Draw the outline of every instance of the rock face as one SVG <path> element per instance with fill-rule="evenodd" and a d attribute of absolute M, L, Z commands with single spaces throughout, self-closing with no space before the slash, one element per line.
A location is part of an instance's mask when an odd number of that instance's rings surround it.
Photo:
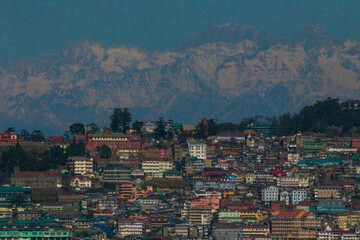
<path fill-rule="evenodd" d="M 219 27 L 213 26 L 182 41 L 177 52 L 149 52 L 130 46 L 107 47 L 99 43 L 87 40 L 83 40 L 65 47 L 60 56 L 47 56 L 22 60 L 11 63 L 5 68 L 0 68 L 0 126 L 7 127 L 45 128 L 52 133 L 61 133 L 70 124 L 77 121 L 107 124 L 112 108 L 128 106 L 136 119 L 153 120 L 160 116 L 177 121 L 195 123 L 205 116 L 224 121 L 238 121 L 245 116 L 264 115 L 274 116 L 287 112 L 293 112 L 308 104 L 327 97 L 352 98 L 360 98 L 360 43 L 349 40 L 343 43 L 335 43 L 316 26 L 306 26 L 293 41 L 277 41 L 250 28 L 240 28 L 236 25 L 229 24 Z"/>

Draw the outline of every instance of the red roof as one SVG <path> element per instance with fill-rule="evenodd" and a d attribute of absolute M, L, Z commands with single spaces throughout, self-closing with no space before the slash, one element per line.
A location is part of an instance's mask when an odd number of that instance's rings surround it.
<path fill-rule="evenodd" d="M 277 218 L 304 218 L 310 215 L 310 213 L 300 209 L 296 209 L 291 211 L 283 210 L 282 210 L 274 214 L 274 217 Z"/>
<path fill-rule="evenodd" d="M 283 170 L 279 169 L 274 169 L 270 171 L 270 174 L 277 176 L 286 176 L 286 174 Z"/>

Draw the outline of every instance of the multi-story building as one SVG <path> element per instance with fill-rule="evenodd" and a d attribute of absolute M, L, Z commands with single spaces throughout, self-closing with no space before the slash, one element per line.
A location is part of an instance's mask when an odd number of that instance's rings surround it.
<path fill-rule="evenodd" d="M 197 179 L 193 182 L 194 189 L 195 191 L 204 190 L 232 190 L 236 188 L 236 181 L 217 180 L 216 180 Z"/>
<path fill-rule="evenodd" d="M 83 175 L 92 174 L 93 172 L 93 158 L 79 157 L 69 157 L 68 164 L 69 170 L 75 175 Z"/>
<path fill-rule="evenodd" d="M 11 208 L 5 207 L 1 207 L 0 210 L 0 219 L 11 219 L 13 215 L 13 209 Z"/>
<path fill-rule="evenodd" d="M 317 240 L 358 240 L 360 237 L 356 232 L 347 230 L 347 231 L 342 230 L 340 231 L 321 231 L 317 232 Z"/>
<path fill-rule="evenodd" d="M 346 202 L 345 202 L 341 199 L 334 199 L 329 198 L 331 199 L 318 199 L 317 207 L 316 210 L 318 214 L 342 214 L 347 212 L 347 207 Z"/>
<path fill-rule="evenodd" d="M 231 209 L 224 210 L 226 209 L 219 211 L 218 216 L 218 222 L 221 223 L 244 223 L 249 224 L 260 223 L 264 221 L 268 218 L 268 213 L 265 211 L 258 209 L 249 209 L 245 210 Z"/>
<path fill-rule="evenodd" d="M 216 192 L 212 192 L 210 196 L 203 197 L 191 199 L 192 200 L 186 200 L 184 204 L 184 214 L 186 214 L 189 209 L 194 208 L 208 208 L 212 209 L 213 212 L 215 212 L 219 209 L 220 205 L 220 200 L 221 196 Z"/>
<path fill-rule="evenodd" d="M 190 156 L 195 157 L 201 159 L 206 159 L 207 157 L 207 146 L 205 142 L 203 141 L 191 139 L 189 141 L 188 139 L 188 144 L 189 152 Z"/>
<path fill-rule="evenodd" d="M 349 147 L 337 146 L 333 146 L 328 148 L 327 147 L 327 151 L 333 153 L 333 152 L 342 153 L 350 153 L 355 154 L 357 152 L 357 148 L 355 147 Z"/>
<path fill-rule="evenodd" d="M 209 197 L 202 198 L 198 198 L 185 201 L 184 205 L 184 209 L 181 211 L 183 219 L 187 219 L 191 224 L 200 225 L 208 225 L 210 224 L 213 217 L 213 213 L 214 213 L 219 209 L 220 203 L 220 198 L 218 194 L 214 193 Z"/>
<path fill-rule="evenodd" d="M 89 134 L 87 137 L 87 150 L 93 152 L 97 149 L 105 145 L 109 147 L 114 151 L 118 153 L 134 153 L 138 152 L 141 148 L 141 140 L 139 135 L 126 134 L 120 133 L 115 133 L 108 131 L 104 133 L 101 132 L 93 134 Z"/>
<path fill-rule="evenodd" d="M 43 171 L 19 171 L 17 170 L 12 174 L 11 179 L 11 184 L 15 186 L 27 187 L 36 188 L 58 188 L 62 187 L 62 179 L 61 175 L 57 170 Z"/>
<path fill-rule="evenodd" d="M 275 201 L 279 200 L 279 188 L 275 186 L 269 186 L 261 191 L 261 197 L 262 201 L 266 202 Z"/>
<path fill-rule="evenodd" d="M 307 212 L 303 210 L 296 210 L 288 211 L 284 210 L 280 210 L 272 213 L 271 221 L 272 225 L 271 226 L 272 238 L 275 239 L 316 239 L 316 232 L 322 228 L 321 220 L 317 218 L 314 214 Z"/>
<path fill-rule="evenodd" d="M 211 208 L 204 207 L 200 208 L 200 207 L 198 208 L 193 208 L 189 209 L 187 215 L 187 219 L 190 224 L 197 225 L 210 225 L 213 218 L 213 213 Z"/>
<path fill-rule="evenodd" d="M 270 226 L 268 225 L 259 225 L 253 224 L 255 225 L 250 224 L 248 225 L 242 225 L 240 229 L 240 239 L 271 239 L 270 236 Z"/>
<path fill-rule="evenodd" d="M 349 221 L 350 223 L 348 214 L 344 214 L 346 213 L 342 214 L 334 214 L 333 217 L 334 222 L 338 228 L 343 230 L 348 229 Z"/>
<path fill-rule="evenodd" d="M 30 200 L 31 190 L 27 188 L 11 186 L 2 186 L 4 187 L 0 187 L 0 207 L 8 208 L 12 208 L 14 205 L 18 207 L 29 207 L 30 205 Z"/>
<path fill-rule="evenodd" d="M 300 160 L 300 154 L 298 153 L 288 153 L 287 157 L 289 162 L 294 165 L 298 164 L 298 163 Z"/>
<path fill-rule="evenodd" d="M 341 197 L 341 195 L 340 186 L 335 185 L 337 186 L 319 186 L 314 189 L 314 195 L 315 199 L 326 199 L 331 198 L 340 199 Z"/>
<path fill-rule="evenodd" d="M 106 183 L 113 183 L 126 182 L 130 182 L 131 180 L 131 171 L 129 167 L 123 165 L 117 164 L 109 164 L 104 167 L 102 172 L 103 182 Z"/>
<path fill-rule="evenodd" d="M 118 219 L 117 220 L 117 233 L 120 238 L 123 238 L 130 235 L 135 236 L 143 236 L 145 232 L 145 222 L 141 220 L 137 219 L 132 219 L 120 218 Z"/>
<path fill-rule="evenodd" d="M 1 230 L 0 233 L 0 238 L 9 239 L 55 239 L 68 240 L 72 239 L 72 231 L 59 230 L 49 229 L 24 230 L 20 230 L 12 229 L 10 230 Z"/>
<path fill-rule="evenodd" d="M 144 148 L 146 149 L 141 149 L 138 154 L 141 159 L 154 160 L 166 160 L 171 161 L 172 159 L 172 151 L 169 147 L 168 149 L 162 148 Z"/>
<path fill-rule="evenodd" d="M 233 240 L 240 239 L 240 234 L 241 226 L 237 224 L 226 224 L 216 223 L 215 225 L 214 223 L 212 235 L 216 240 Z"/>
<path fill-rule="evenodd" d="M 277 186 L 280 187 L 298 187 L 299 185 L 299 178 L 297 177 L 278 177 L 277 180 Z"/>
<path fill-rule="evenodd" d="M 297 204 L 302 201 L 305 201 L 307 199 L 308 195 L 308 191 L 305 189 L 295 189 L 291 191 L 291 203 L 293 204 Z"/>
<path fill-rule="evenodd" d="M 163 228 L 163 236 L 167 238 L 191 238 L 191 239 L 199 237 L 198 236 L 198 230 L 196 226 L 188 224 L 177 224 L 174 226 L 167 226 Z"/>
<path fill-rule="evenodd" d="M 173 169 L 173 164 L 171 161 L 161 160 L 143 160 L 142 163 L 142 168 L 145 174 L 148 175 L 155 177 L 163 177 L 163 174 L 165 171 Z"/>

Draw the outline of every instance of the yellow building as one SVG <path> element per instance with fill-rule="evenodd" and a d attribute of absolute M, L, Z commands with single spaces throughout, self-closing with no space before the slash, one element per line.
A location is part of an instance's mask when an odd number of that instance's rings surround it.
<path fill-rule="evenodd" d="M 324 199 L 331 198 L 340 199 L 341 197 L 340 187 L 338 186 L 319 186 L 314 189 L 314 193 L 315 199 Z"/>
<path fill-rule="evenodd" d="M 299 180 L 299 186 L 302 187 L 307 187 L 309 186 L 309 182 L 310 178 L 308 177 L 300 177 Z"/>
<path fill-rule="evenodd" d="M 222 223 L 235 223 L 248 222 L 261 223 L 267 220 L 268 218 L 268 212 L 261 210 L 221 210 L 223 211 L 219 211 L 219 222 Z"/>
<path fill-rule="evenodd" d="M 258 236 L 268 236 L 270 233 L 270 228 L 267 224 L 267 226 L 263 225 L 243 225 L 241 228 L 242 235 L 245 239 L 247 235 L 248 236 L 252 236 L 251 237 L 255 235 Z"/>
<path fill-rule="evenodd" d="M 348 223 L 350 218 L 345 214 L 343 215 L 335 215 L 333 216 L 335 224 L 337 225 L 339 229 L 347 229 L 348 227 Z"/>
<path fill-rule="evenodd" d="M 211 168 L 212 166 L 212 159 L 208 159 L 210 158 L 204 160 L 205 169 L 206 168 Z"/>
<path fill-rule="evenodd" d="M 163 176 L 164 171 L 170 170 L 173 169 L 173 165 L 171 161 L 151 160 L 144 160 L 146 161 L 142 161 L 142 168 L 145 174 L 154 177 L 162 178 Z"/>
<path fill-rule="evenodd" d="M 10 208 L 6 208 L 2 207 L 4 208 L 0 208 L 0 218 L 11 218 L 12 216 L 12 209 Z"/>

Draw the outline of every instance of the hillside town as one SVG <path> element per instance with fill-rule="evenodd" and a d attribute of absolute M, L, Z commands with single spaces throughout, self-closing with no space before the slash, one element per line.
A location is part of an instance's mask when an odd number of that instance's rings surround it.
<path fill-rule="evenodd" d="M 273 239 L 360 239 L 360 154 L 360 137 L 339 136 L 329 137 L 319 133 L 299 133 L 280 137 L 272 135 L 272 127 L 266 124 L 254 123 L 248 124 L 243 131 L 222 130 L 213 135 L 211 121 L 204 118 L 198 126 L 167 122 L 160 119 L 156 122 L 138 122 L 124 131 L 99 128 L 94 124 L 73 124 L 71 136 L 52 136 L 36 142 L 37 131 L 30 139 L 9 129 L 0 134 L 2 185 L 0 189 L 0 238 L 5 239 L 214 239 L 218 240 L 239 239 L 254 239 L 258 240 Z M 36 159 L 43 158 L 50 149 L 52 159 L 54 149 L 62 150 L 66 155 L 64 162 L 56 165 L 22 164 L 18 159 L 36 155 Z"/>

